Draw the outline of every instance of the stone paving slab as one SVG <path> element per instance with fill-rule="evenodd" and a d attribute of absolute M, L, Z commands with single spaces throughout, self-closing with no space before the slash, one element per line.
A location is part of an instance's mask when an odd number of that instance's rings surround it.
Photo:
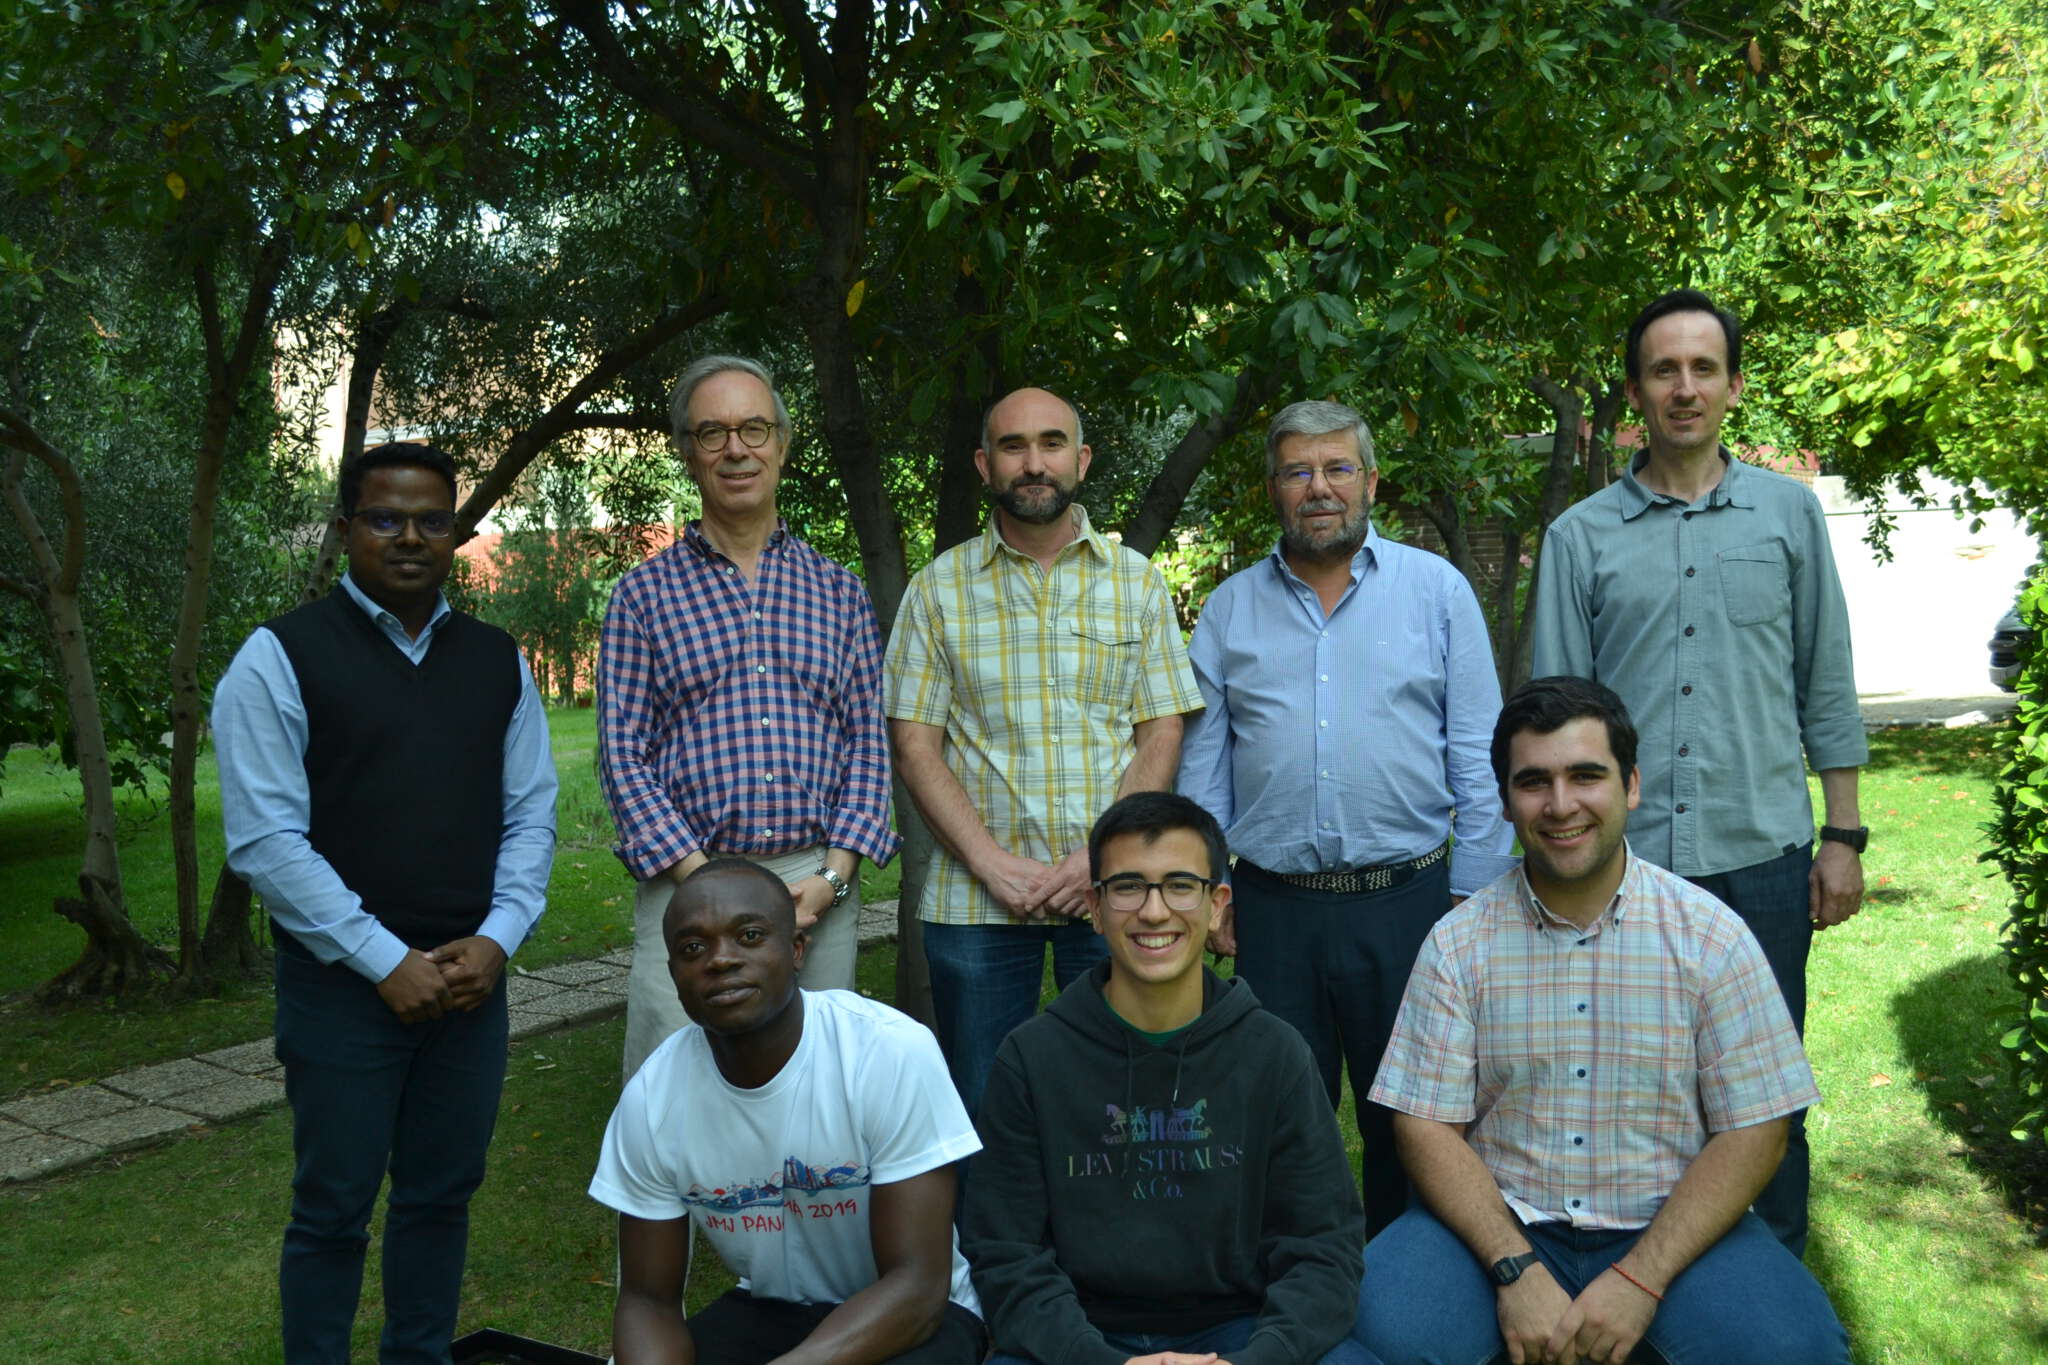
<path fill-rule="evenodd" d="M 513 975 L 507 982 L 507 1003 L 516 1007 L 531 1007 L 536 1000 L 562 991 L 565 987 L 537 976 Z"/>
<path fill-rule="evenodd" d="M 529 1007 L 536 1012 L 553 1014 L 562 1024 L 586 1023 L 616 1015 L 625 1009 L 625 998 L 618 994 L 581 990 L 573 990 L 535 1002 Z"/>
<path fill-rule="evenodd" d="M 623 973 L 616 965 L 599 960 L 560 963 L 533 971 L 531 977 L 565 986 L 582 986 L 618 977 Z"/>
<path fill-rule="evenodd" d="M 32 1136 L 36 1130 L 11 1118 L 0 1116 L 0 1145 Z"/>
<path fill-rule="evenodd" d="M 565 1022 L 562 1016 L 541 1013 L 511 1006 L 508 1010 L 508 1030 L 510 1039 L 516 1041 L 561 1027 Z"/>
<path fill-rule="evenodd" d="M 220 1083 L 228 1075 L 222 1069 L 194 1059 L 183 1059 L 126 1072 L 104 1079 L 99 1083 L 104 1087 L 146 1102 L 155 1102 Z"/>
<path fill-rule="evenodd" d="M 243 1075 L 256 1075 L 275 1070 L 278 1066 L 273 1039 L 266 1038 L 200 1055 L 196 1060 Z"/>
<path fill-rule="evenodd" d="M 115 1152 L 148 1145 L 192 1126 L 197 1121 L 190 1115 L 152 1106 L 143 1106 L 102 1117 L 63 1125 L 60 1135 Z"/>
<path fill-rule="evenodd" d="M 0 1143 L 0 1183 L 22 1181 L 43 1177 L 90 1162 L 105 1154 L 105 1149 L 58 1135 L 32 1132 L 27 1136 Z"/>
<path fill-rule="evenodd" d="M 612 964 L 621 967 L 630 968 L 633 958 L 633 949 L 629 946 L 614 951 L 595 960 Z"/>
<path fill-rule="evenodd" d="M 620 973 L 606 979 L 589 982 L 578 987 L 582 992 L 596 993 L 617 996 L 624 999 L 630 992 L 630 976 L 625 973 Z"/>
<path fill-rule="evenodd" d="M 65 1125 L 110 1115 L 136 1107 L 135 1099 L 95 1086 L 81 1086 L 15 1101 L 0 1106 L 0 1114 L 13 1118 L 36 1130 L 50 1131 Z"/>
<path fill-rule="evenodd" d="M 202 1089 L 179 1095 L 168 1101 L 166 1106 L 218 1123 L 248 1116 L 283 1104 L 286 1098 L 284 1086 L 278 1081 L 252 1076 L 237 1075 Z"/>

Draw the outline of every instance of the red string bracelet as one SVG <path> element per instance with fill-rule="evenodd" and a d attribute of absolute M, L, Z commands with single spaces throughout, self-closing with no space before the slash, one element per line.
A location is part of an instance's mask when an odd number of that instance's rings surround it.
<path fill-rule="evenodd" d="M 1658 1302 L 1663 1302 L 1663 1296 L 1650 1288 L 1637 1279 L 1617 1263 L 1609 1267 L 1623 1278 Z"/>

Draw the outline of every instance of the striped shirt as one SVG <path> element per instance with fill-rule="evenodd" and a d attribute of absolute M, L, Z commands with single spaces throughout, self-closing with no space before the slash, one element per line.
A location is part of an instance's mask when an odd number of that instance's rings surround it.
<path fill-rule="evenodd" d="M 887 648 L 888 717 L 944 728 L 943 756 L 996 843 L 1015 854 L 1051 864 L 1085 843 L 1092 822 L 1111 802 L 1135 751 L 1133 725 L 1201 708 L 1202 702 L 1162 577 L 1146 558 L 1106 540 L 1075 505 L 1076 539 L 1060 551 L 1049 571 L 1002 541 L 993 516 L 980 537 L 945 551 L 912 579 Z M 1012 920 L 952 852 L 939 847 L 919 911 L 927 921 L 960 925 L 1007 924 Z"/>
<path fill-rule="evenodd" d="M 1737 916 L 1709 894 L 1632 854 L 1616 897 L 1591 928 L 1580 929 L 1541 906 L 1520 870 L 1497 880 L 1438 921 L 1419 955 L 1370 1099 L 1403 1112 L 1442 1123 L 1469 1124 L 1466 1136 L 1520 1219 L 1624 1230 L 1647 1226 L 1711 1133 L 1764 1123 L 1819 1101 L 1811 1071 L 1762 951 Z"/>
<path fill-rule="evenodd" d="M 648 880 L 695 851 L 769 856 L 823 843 L 886 863 L 899 843 L 890 826 L 890 768 L 880 702 L 880 642 L 872 604 L 858 579 L 779 526 L 762 551 L 753 584 L 691 524 L 678 542 L 628 573 L 615 588 L 604 623 L 599 662 L 599 773 L 617 825 L 619 858 L 636 877 Z"/>

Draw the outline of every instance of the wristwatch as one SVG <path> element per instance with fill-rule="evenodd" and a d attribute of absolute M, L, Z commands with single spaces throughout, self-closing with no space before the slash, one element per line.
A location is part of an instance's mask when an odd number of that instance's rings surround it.
<path fill-rule="evenodd" d="M 832 887 L 834 892 L 830 905 L 836 907 L 843 903 L 851 892 L 851 884 L 828 865 L 821 865 L 814 874 L 826 880 Z"/>
<path fill-rule="evenodd" d="M 1860 854 L 1866 850 L 1869 837 L 1869 827 L 1861 826 L 1852 829 L 1822 825 L 1818 832 L 1820 840 L 1842 843 Z"/>
<path fill-rule="evenodd" d="M 1489 1267 L 1489 1274 L 1498 1286 L 1505 1287 L 1516 1283 L 1527 1268 L 1538 1260 L 1537 1252 L 1532 1251 L 1498 1260 Z"/>

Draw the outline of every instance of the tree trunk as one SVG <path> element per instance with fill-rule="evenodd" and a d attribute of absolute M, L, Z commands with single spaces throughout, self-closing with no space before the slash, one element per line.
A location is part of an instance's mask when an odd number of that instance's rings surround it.
<path fill-rule="evenodd" d="M 1626 410 L 1626 391 L 1622 380 L 1610 380 L 1605 390 L 1596 397 L 1593 404 L 1587 451 L 1588 492 L 1595 492 L 1609 485 L 1614 479 L 1615 431 L 1621 413 Z"/>
<path fill-rule="evenodd" d="M 1501 574 L 1494 586 L 1492 610 L 1496 664 L 1504 694 L 1526 680 L 1529 666 L 1528 657 L 1522 649 L 1523 620 L 1517 613 L 1517 589 L 1520 578 L 1520 532 L 1503 519 L 1500 523 L 1503 565 Z"/>
<path fill-rule="evenodd" d="M 201 948 L 209 975 L 216 980 L 242 978 L 260 981 L 271 971 L 270 956 L 253 937 L 253 890 L 223 862 L 218 872 L 208 912 Z"/>
<path fill-rule="evenodd" d="M 1547 527 L 1572 503 L 1573 475 L 1578 462 L 1580 432 L 1584 417 L 1584 401 L 1580 389 L 1590 387 L 1591 379 L 1581 376 L 1563 385 L 1541 374 L 1529 377 L 1527 386 L 1550 406 L 1554 416 L 1554 432 L 1543 489 L 1539 501 L 1535 526 L 1525 528 L 1536 548 L 1527 591 L 1523 601 L 1510 687 L 1529 677 L 1533 640 L 1526 626 L 1542 570 L 1542 540 Z"/>
<path fill-rule="evenodd" d="M 6 578 L 5 585 L 38 605 L 52 634 L 63 684 L 86 816 L 87 834 L 79 875 L 80 899 L 58 898 L 53 909 L 85 930 L 88 941 L 78 961 L 40 989 L 38 997 L 54 1001 L 89 994 L 116 994 L 149 985 L 171 962 L 136 930 L 125 908 L 117 839 L 117 823 L 108 750 L 79 597 L 85 541 L 83 484 L 70 461 L 41 437 L 26 420 L 10 412 L 0 418 L 1 439 L 14 450 L 0 482 L 6 502 L 40 577 L 33 585 Z M 54 548 L 28 500 L 23 484 L 28 456 L 34 455 L 57 480 L 65 523 L 63 550 Z"/>
<path fill-rule="evenodd" d="M 1220 446 L 1243 429 L 1268 399 L 1273 385 L 1269 377 L 1248 370 L 1238 375 L 1233 402 L 1222 412 L 1196 422 L 1167 456 L 1143 494 L 1137 508 L 1122 529 L 1122 544 L 1149 558 L 1169 534 L 1194 483 Z"/>
<path fill-rule="evenodd" d="M 286 228 L 280 225 L 258 250 L 231 343 L 222 329 L 221 303 L 211 264 L 203 261 L 194 268 L 194 286 L 206 349 L 208 392 L 194 471 L 190 521 L 183 561 L 183 587 L 170 658 L 172 701 L 172 745 L 169 798 L 179 933 L 179 985 L 190 992 L 210 987 L 200 925 L 195 793 L 197 754 L 204 715 L 198 668 L 206 621 L 220 481 L 238 403 L 242 400 L 259 351 L 267 345 L 270 313 L 290 251 Z"/>
<path fill-rule="evenodd" d="M 898 951 L 895 975 L 895 1007 L 930 1027 L 934 1024 L 928 965 L 923 952 L 919 910 L 935 852 L 935 841 L 899 775 L 892 783 L 892 793 L 901 840 L 897 936 Z"/>
<path fill-rule="evenodd" d="M 979 531 L 984 514 L 981 481 L 973 462 L 973 453 L 982 443 L 982 416 L 1003 390 L 999 338 L 994 327 L 984 327 L 971 343 L 963 347 L 955 360 L 938 465 L 938 488 L 933 527 L 933 555 L 973 537 Z M 971 327 L 987 313 L 986 293 L 978 277 L 963 274 L 954 292 L 954 312 L 960 322 Z"/>

